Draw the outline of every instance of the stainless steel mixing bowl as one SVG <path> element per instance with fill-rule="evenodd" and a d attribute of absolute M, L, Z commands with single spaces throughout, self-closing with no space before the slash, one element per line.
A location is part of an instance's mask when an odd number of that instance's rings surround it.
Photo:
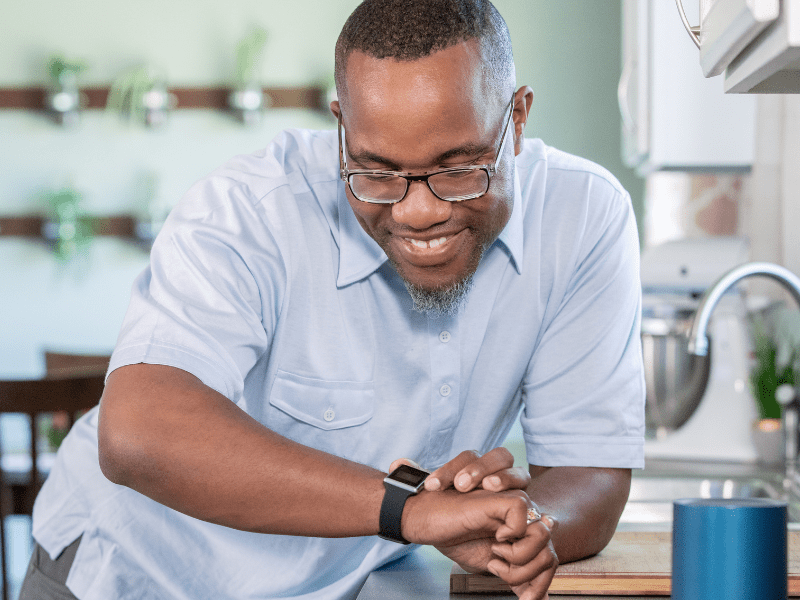
<path fill-rule="evenodd" d="M 701 373 L 698 360 L 688 352 L 688 334 L 694 313 L 692 309 L 667 305 L 659 305 L 643 312 L 641 333 L 646 385 L 646 427 L 649 435 L 674 430 L 682 426 L 691 416 L 699 404 L 705 389 L 708 373 Z"/>

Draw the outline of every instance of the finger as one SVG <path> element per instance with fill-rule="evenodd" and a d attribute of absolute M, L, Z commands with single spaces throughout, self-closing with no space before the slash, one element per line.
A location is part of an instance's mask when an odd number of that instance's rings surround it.
<path fill-rule="evenodd" d="M 514 457 L 506 448 L 498 447 L 488 452 L 473 462 L 463 467 L 456 475 L 454 481 L 454 487 L 458 490 L 464 492 L 469 491 L 481 485 L 484 479 L 513 468 Z"/>
<path fill-rule="evenodd" d="M 518 596 L 519 600 L 549 600 L 550 596 L 547 590 L 542 591 L 540 586 L 537 584 L 532 585 L 530 584 L 524 584 L 520 586 L 512 586 L 512 591 Z M 547 584 L 548 588 L 552 579 Z"/>
<path fill-rule="evenodd" d="M 463 452 L 436 472 L 426 488 L 431 490 L 438 489 L 446 489 L 452 485 L 456 489 L 463 492 L 470 491 L 480 486 L 485 478 L 502 473 L 512 468 L 514 460 L 513 456 L 506 448 L 498 447 L 481 456 L 475 451 Z M 523 486 L 516 483 L 526 476 L 519 473 L 503 474 L 500 480 L 493 482 L 497 488 L 491 491 L 501 491 L 501 489 L 523 489 L 528 486 L 526 481 Z M 503 479 L 514 483 L 504 488 Z"/>
<path fill-rule="evenodd" d="M 464 451 L 441 467 L 435 470 L 426 478 L 425 487 L 426 491 L 436 491 L 448 489 L 453 486 L 456 475 L 464 468 L 478 460 L 480 456 L 475 450 Z"/>
<path fill-rule="evenodd" d="M 410 459 L 406 458 L 400 458 L 392 462 L 389 469 L 389 474 L 403 464 L 419 469 L 422 468 L 416 462 Z"/>
<path fill-rule="evenodd" d="M 513 467 L 511 468 L 502 470 L 484 477 L 481 483 L 482 488 L 490 491 L 497 492 L 512 489 L 527 489 L 530 482 L 530 474 L 527 468 L 521 467 Z"/>
<path fill-rule="evenodd" d="M 558 564 L 558 559 L 551 543 L 547 543 L 532 559 L 524 564 L 511 564 L 499 558 L 493 559 L 487 564 L 487 568 L 512 586 L 520 585 L 528 583 L 535 589 L 545 592 Z M 542 580 L 546 580 L 547 585 L 543 585 Z"/>
<path fill-rule="evenodd" d="M 512 564 L 523 564 L 529 561 L 549 543 L 553 532 L 558 526 L 557 520 L 550 515 L 543 515 L 535 521 L 528 520 L 526 530 L 522 536 L 510 537 L 506 540 L 499 540 L 492 547 L 493 552 L 499 557 Z"/>
<path fill-rule="evenodd" d="M 503 542 L 517 540 L 525 537 L 530 520 L 528 520 L 529 510 L 533 504 L 525 492 L 518 490 L 510 490 L 502 493 L 509 500 L 504 505 L 504 510 L 500 523 L 495 532 L 495 538 L 497 542 Z"/>

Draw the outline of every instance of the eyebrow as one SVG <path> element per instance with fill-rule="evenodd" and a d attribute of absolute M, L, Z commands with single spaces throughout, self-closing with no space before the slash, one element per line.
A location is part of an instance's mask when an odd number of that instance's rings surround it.
<path fill-rule="evenodd" d="M 495 146 L 468 143 L 464 145 L 453 148 L 437 156 L 432 162 L 432 164 L 438 164 L 456 157 L 463 157 L 466 159 L 475 159 L 495 151 Z M 360 165 L 364 166 L 366 162 L 374 163 L 385 166 L 388 170 L 397 171 L 402 171 L 399 165 L 388 159 L 370 151 L 364 150 L 355 153 L 351 153 L 345 137 L 345 145 L 347 149 L 347 153 L 351 160 Z"/>

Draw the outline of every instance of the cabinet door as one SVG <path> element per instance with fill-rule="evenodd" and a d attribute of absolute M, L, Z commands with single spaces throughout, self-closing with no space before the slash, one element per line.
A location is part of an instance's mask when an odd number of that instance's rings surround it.
<path fill-rule="evenodd" d="M 753 164 L 755 141 L 755 97 L 726 95 L 720 79 L 706 79 L 698 67 L 697 48 L 688 37 L 674 2 L 663 0 L 646 0 L 649 7 L 649 46 L 640 50 L 639 62 L 643 60 L 642 53 L 649 53 L 649 129 L 648 158 L 637 168 L 642 175 L 654 170 L 701 170 L 706 171 L 747 169 Z M 690 10 L 691 0 L 683 0 L 690 14 L 699 15 L 699 3 L 694 0 L 694 11 Z"/>
<path fill-rule="evenodd" d="M 649 149 L 648 70 L 647 53 L 641 50 L 647 48 L 648 24 L 648 3 L 637 0 L 623 0 L 622 7 L 622 69 L 617 91 L 619 107 L 622 120 L 622 157 L 625 165 L 635 169 L 647 159 Z"/>
<path fill-rule="evenodd" d="M 754 38 L 779 16 L 780 8 L 779 0 L 701 0 L 700 11 L 700 25 L 701 32 L 700 63 L 705 77 L 720 75 L 732 61 Z"/>

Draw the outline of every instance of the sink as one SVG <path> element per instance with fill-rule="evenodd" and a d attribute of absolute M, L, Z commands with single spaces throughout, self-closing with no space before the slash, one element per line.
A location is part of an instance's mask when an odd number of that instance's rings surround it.
<path fill-rule="evenodd" d="M 713 478 L 691 477 L 636 477 L 632 479 L 629 501 L 642 502 L 671 501 L 682 498 L 764 498 L 781 499 L 784 490 L 771 481 L 760 478 Z"/>
<path fill-rule="evenodd" d="M 682 498 L 764 498 L 784 501 L 788 502 L 789 522 L 800 523 L 800 499 L 794 494 L 785 492 L 782 478 L 776 475 L 766 474 L 763 476 L 705 477 L 697 475 L 674 475 L 636 476 L 632 478 L 630 495 L 619 523 L 633 525 L 671 524 L 673 516 L 673 501 Z"/>

